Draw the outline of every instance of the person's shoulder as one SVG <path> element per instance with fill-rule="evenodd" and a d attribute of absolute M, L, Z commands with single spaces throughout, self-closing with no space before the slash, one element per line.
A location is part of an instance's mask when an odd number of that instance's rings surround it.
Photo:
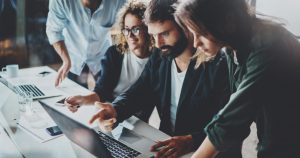
<path fill-rule="evenodd" d="M 114 9 L 118 9 L 122 6 L 128 1 L 126 0 L 109 0 L 105 1 L 102 1 L 104 8 L 105 9 L 106 9 L 110 10 L 114 8 Z"/>
<path fill-rule="evenodd" d="M 289 38 L 287 35 L 290 33 L 281 25 L 271 21 L 261 20 L 257 22 L 256 23 L 253 28 L 253 32 L 252 37 L 250 42 L 252 50 L 259 50 L 267 48 L 271 46 L 276 42 L 285 38 Z"/>
<path fill-rule="evenodd" d="M 105 56 L 106 55 L 107 56 L 111 56 L 115 58 L 118 57 L 122 57 L 123 55 L 123 53 L 119 50 L 117 45 L 113 45 L 111 46 L 107 49 Z"/>
<path fill-rule="evenodd" d="M 73 0 L 51 0 L 49 1 L 50 5 L 50 9 L 52 5 L 53 6 L 55 5 L 59 6 L 61 9 L 66 10 L 67 10 L 71 8 L 77 6 L 77 8 L 80 3 L 77 2 L 79 1 Z"/>

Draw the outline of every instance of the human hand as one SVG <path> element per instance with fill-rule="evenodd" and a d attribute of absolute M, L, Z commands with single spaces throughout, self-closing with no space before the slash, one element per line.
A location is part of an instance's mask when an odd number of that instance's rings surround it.
<path fill-rule="evenodd" d="M 68 73 L 71 67 L 71 61 L 69 60 L 66 61 L 65 60 L 60 68 L 59 68 L 55 82 L 55 85 L 56 87 L 60 85 L 63 80 L 64 80 Z"/>
<path fill-rule="evenodd" d="M 192 137 L 191 135 L 187 135 L 185 136 L 176 136 L 164 141 L 160 141 L 151 147 L 151 151 L 154 151 L 160 150 L 156 153 L 155 158 L 162 158 L 160 157 L 169 158 L 175 158 L 185 154 L 192 151 L 193 141 Z"/>
<path fill-rule="evenodd" d="M 73 111 L 73 113 L 77 111 L 80 106 L 84 104 L 82 103 L 84 103 L 86 99 L 85 97 L 80 95 L 75 95 L 77 96 L 73 96 L 67 97 L 64 102 L 64 103 L 68 108 L 72 113 Z"/>
<path fill-rule="evenodd" d="M 97 106 L 101 109 L 90 119 L 89 123 L 91 124 L 96 120 L 100 121 L 99 122 L 99 127 L 102 131 L 107 132 L 112 130 L 116 121 L 117 114 L 113 106 L 109 103 L 107 103 L 95 102 L 95 106 Z"/>

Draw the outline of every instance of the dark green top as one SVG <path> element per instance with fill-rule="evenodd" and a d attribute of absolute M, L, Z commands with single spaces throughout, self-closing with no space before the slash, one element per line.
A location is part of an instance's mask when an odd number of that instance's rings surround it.
<path fill-rule="evenodd" d="M 235 52 L 226 48 L 229 71 L 229 77 L 232 94 L 229 101 L 226 105 L 213 119 L 207 126 L 205 130 L 210 140 L 219 151 L 228 150 L 231 146 L 242 142 L 250 134 L 250 125 L 254 120 L 257 125 L 257 131 L 259 142 L 257 147 L 258 153 L 258 158 L 300 158 L 300 45 L 293 35 L 280 26 L 272 24 L 261 23 L 254 26 L 254 33 L 248 46 L 242 50 Z"/>

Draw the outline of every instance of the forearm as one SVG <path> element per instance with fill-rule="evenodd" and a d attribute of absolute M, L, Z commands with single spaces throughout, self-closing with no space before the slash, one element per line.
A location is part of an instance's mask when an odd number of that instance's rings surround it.
<path fill-rule="evenodd" d="M 192 158 L 214 158 L 218 153 L 218 152 L 211 142 L 208 138 L 209 137 L 206 137 L 202 144 L 200 146 L 197 150 L 193 155 Z"/>
<path fill-rule="evenodd" d="M 66 47 L 64 41 L 59 41 L 55 43 L 54 42 L 53 46 L 58 55 L 60 56 L 63 62 L 71 61 L 70 60 L 70 58 Z"/>
<path fill-rule="evenodd" d="M 85 96 L 86 99 L 85 100 L 84 104 L 87 105 L 94 105 L 94 104 L 96 101 L 101 102 L 100 96 L 97 95 L 97 93 L 93 92 L 92 93 Z"/>

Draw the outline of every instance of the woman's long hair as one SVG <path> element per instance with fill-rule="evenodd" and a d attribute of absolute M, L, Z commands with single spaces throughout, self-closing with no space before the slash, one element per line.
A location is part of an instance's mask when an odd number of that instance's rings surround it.
<path fill-rule="evenodd" d="M 249 41 L 251 37 L 252 31 L 251 29 L 254 18 L 255 20 L 255 15 L 248 5 L 244 0 L 181 0 L 176 6 L 175 18 L 182 23 L 187 24 L 192 28 L 204 35 L 210 33 L 217 41 L 222 43 L 222 44 L 230 46 L 236 49 L 239 47 L 244 47 Z"/>

